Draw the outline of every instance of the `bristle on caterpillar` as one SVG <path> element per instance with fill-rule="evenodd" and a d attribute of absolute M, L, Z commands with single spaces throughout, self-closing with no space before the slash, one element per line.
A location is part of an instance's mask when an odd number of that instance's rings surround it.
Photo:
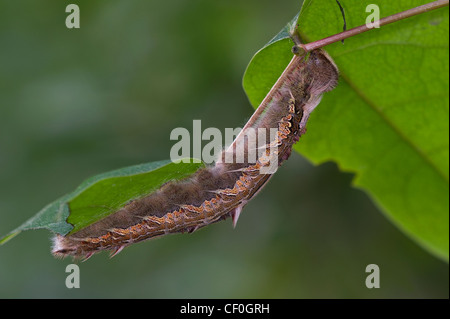
<path fill-rule="evenodd" d="M 337 85 L 338 69 L 330 58 L 322 49 L 311 51 L 307 57 L 295 55 L 283 73 L 230 147 L 223 152 L 214 166 L 201 169 L 186 180 L 166 183 L 157 191 L 143 198 L 132 201 L 116 212 L 75 233 L 66 236 L 56 235 L 53 239 L 52 253 L 57 257 L 73 256 L 88 259 L 95 253 L 105 250 L 111 251 L 111 258 L 128 245 L 172 233 L 190 233 L 210 224 L 230 217 L 235 227 L 244 206 L 260 191 L 274 173 L 260 173 L 271 164 L 267 155 L 275 154 L 279 165 L 289 158 L 293 146 L 306 131 L 306 123 L 310 114 L 319 103 L 323 93 L 331 90 Z M 277 129 L 274 138 L 267 134 L 264 146 L 267 150 L 252 163 L 246 162 L 242 163 L 225 161 L 227 154 L 237 158 L 237 152 L 249 152 L 245 133 L 251 129 Z M 243 149 L 238 147 L 244 145 Z M 273 148 L 277 149 L 271 153 Z"/>

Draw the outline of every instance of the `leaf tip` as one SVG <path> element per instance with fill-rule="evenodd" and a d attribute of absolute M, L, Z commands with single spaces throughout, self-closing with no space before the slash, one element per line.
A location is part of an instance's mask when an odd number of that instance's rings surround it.
<path fill-rule="evenodd" d="M 9 234 L 4 236 L 1 238 L 0 239 L 0 246 L 3 245 L 14 237 L 16 236 L 21 232 L 19 231 L 14 231 L 10 233 Z"/>

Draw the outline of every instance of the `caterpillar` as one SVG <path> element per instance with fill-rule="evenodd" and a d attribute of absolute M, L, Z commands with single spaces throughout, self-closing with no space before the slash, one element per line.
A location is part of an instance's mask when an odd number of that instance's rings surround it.
<path fill-rule="evenodd" d="M 293 58 L 232 144 L 221 153 L 214 165 L 202 168 L 185 180 L 167 183 L 154 193 L 130 202 L 116 212 L 72 234 L 64 236 L 56 234 L 53 239 L 52 254 L 57 257 L 73 256 L 87 259 L 96 253 L 105 250 L 111 251 L 111 258 L 129 245 L 156 237 L 174 233 L 189 233 L 215 222 L 230 218 L 235 226 L 244 206 L 257 194 L 273 175 L 274 171 L 264 172 L 276 160 L 277 167 L 289 158 L 293 146 L 306 131 L 306 123 L 311 113 L 320 102 L 323 93 L 332 90 L 338 83 L 338 68 L 328 54 L 320 48 L 306 53 L 297 46 L 293 46 Z M 276 133 L 257 137 L 258 155 L 255 161 L 245 160 L 252 150 L 249 141 L 247 133 L 255 129 L 268 133 Z M 242 154 L 245 161 L 236 161 Z"/>

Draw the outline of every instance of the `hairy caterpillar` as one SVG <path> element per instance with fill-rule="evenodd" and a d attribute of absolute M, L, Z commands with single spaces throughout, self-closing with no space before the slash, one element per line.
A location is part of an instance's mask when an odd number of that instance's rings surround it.
<path fill-rule="evenodd" d="M 180 182 L 170 182 L 164 185 L 157 191 L 143 198 L 132 201 L 116 212 L 75 233 L 66 236 L 56 235 L 53 241 L 53 255 L 62 257 L 69 255 L 87 259 L 95 253 L 104 250 L 112 250 L 112 257 L 130 244 L 171 233 L 186 232 L 190 233 L 209 224 L 231 217 L 234 226 L 243 208 L 268 181 L 273 173 L 261 173 L 271 164 L 267 156 L 276 155 L 277 165 L 281 165 L 290 155 L 292 147 L 306 131 L 306 123 L 310 114 L 319 103 L 323 93 L 332 90 L 337 84 L 338 70 L 335 64 L 325 51 L 317 49 L 306 54 L 297 46 L 293 47 L 294 56 L 289 64 L 233 143 L 219 158 L 215 165 L 199 170 L 189 178 Z M 250 153 L 246 133 L 252 129 L 275 130 L 275 135 L 266 134 L 262 155 L 253 162 L 224 161 L 229 154 L 233 158 L 238 157 L 239 152 Z"/>

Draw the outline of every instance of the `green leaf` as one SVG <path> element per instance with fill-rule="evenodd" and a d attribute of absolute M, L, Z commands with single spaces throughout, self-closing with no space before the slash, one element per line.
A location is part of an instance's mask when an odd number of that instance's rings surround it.
<path fill-rule="evenodd" d="M 312 114 L 308 124 L 308 132 L 294 148 L 315 164 L 331 161 L 336 161 L 342 170 L 355 173 L 354 185 L 366 191 L 384 214 L 404 232 L 422 246 L 439 257 L 448 261 L 449 242 L 449 67 L 448 8 L 442 8 L 364 33 L 326 47 L 340 69 L 341 74 L 339 86 L 332 92 L 325 94 L 320 106 Z M 244 77 L 244 87 L 253 106 L 257 106 L 270 87 L 267 82 L 277 78 L 283 69 L 264 68 L 277 58 L 276 63 L 286 65 L 290 60 L 286 38 L 273 43 L 262 50 L 253 58 Z M 316 1 L 305 1 L 299 19 L 299 33 L 304 42 L 315 41 L 342 31 L 343 20 L 339 8 L 334 2 Z M 345 9 L 348 29 L 364 24 L 368 13 L 364 10 L 371 1 L 345 0 L 340 2 Z M 429 1 L 378 1 L 382 17 L 406 10 Z"/>
<path fill-rule="evenodd" d="M 24 230 L 44 228 L 62 235 L 75 232 L 115 212 L 121 207 L 130 201 L 147 195 L 160 188 L 163 184 L 172 180 L 180 180 L 188 177 L 204 166 L 204 164 L 193 161 L 188 162 L 184 159 L 182 163 L 177 164 L 168 160 L 132 166 L 97 175 L 84 181 L 76 190 L 48 205 L 29 220 L 0 240 L 1 245 Z"/>
<path fill-rule="evenodd" d="M 289 31 L 298 18 L 298 13 L 291 22 L 286 25 L 278 34 L 254 55 L 247 67 L 243 77 L 243 87 L 252 105 L 256 108 L 264 98 L 292 58 L 292 54 L 291 49 L 294 43 L 290 38 L 290 34 Z"/>

